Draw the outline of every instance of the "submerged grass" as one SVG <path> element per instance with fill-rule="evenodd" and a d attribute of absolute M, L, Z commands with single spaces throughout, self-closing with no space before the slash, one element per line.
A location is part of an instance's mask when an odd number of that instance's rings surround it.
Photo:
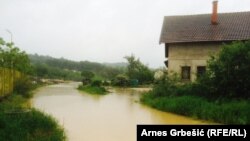
<path fill-rule="evenodd" d="M 0 102 L 0 139 L 11 141 L 62 141 L 66 139 L 65 135 L 63 130 L 52 117 L 48 115 L 34 109 L 29 109 L 31 105 L 27 104 L 29 99 L 24 97 L 20 95 L 12 94 L 12 95 L 8 97 Z"/>
<path fill-rule="evenodd" d="M 79 90 L 84 91 L 91 94 L 103 95 L 107 94 L 108 91 L 103 87 L 101 86 L 97 86 L 85 85 L 87 86 L 80 85 L 78 88 Z"/>
<path fill-rule="evenodd" d="M 200 97 L 187 95 L 183 96 L 156 97 L 150 93 L 146 93 L 148 94 L 143 95 L 141 99 L 141 102 L 145 104 L 164 111 L 171 112 L 200 119 L 202 119 L 216 122 L 228 124 L 250 124 L 250 104 L 249 100 L 240 100 L 220 101 L 222 102 L 214 101 L 208 101 L 207 99 Z"/>

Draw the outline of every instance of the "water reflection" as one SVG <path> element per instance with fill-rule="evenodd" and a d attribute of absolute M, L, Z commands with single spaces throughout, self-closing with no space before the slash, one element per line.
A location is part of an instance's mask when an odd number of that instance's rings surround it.
<path fill-rule="evenodd" d="M 132 89 L 110 89 L 110 94 L 102 96 L 96 95 L 90 95 L 76 90 L 78 83 L 65 84 L 53 85 L 41 88 L 37 91 L 33 99 L 33 106 L 54 116 L 67 131 L 67 135 L 70 141 L 136 141 L 136 125 L 139 124 L 205 124 L 204 122 L 173 114 L 159 111 L 137 103 L 141 94 L 137 91 Z"/>

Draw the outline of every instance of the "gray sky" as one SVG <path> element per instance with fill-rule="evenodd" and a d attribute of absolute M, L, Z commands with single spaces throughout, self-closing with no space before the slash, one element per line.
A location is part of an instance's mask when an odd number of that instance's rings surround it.
<path fill-rule="evenodd" d="M 0 37 L 3 37 L 5 40 L 10 41 L 10 34 L 5 30 L 8 29 L 13 33 L 13 39 L 17 46 L 29 53 L 37 53 L 43 55 L 49 55 L 55 57 L 62 57 L 74 60 L 86 60 L 100 62 L 125 62 L 123 56 L 133 54 L 140 58 L 143 63 L 147 64 L 151 67 L 155 67 L 164 66 L 164 45 L 159 45 L 159 41 L 160 33 L 164 16 L 171 15 L 179 15 L 196 14 L 211 13 L 212 9 L 212 0 L 0 0 Z M 219 12 L 227 12 L 250 11 L 250 0 L 219 0 Z"/>

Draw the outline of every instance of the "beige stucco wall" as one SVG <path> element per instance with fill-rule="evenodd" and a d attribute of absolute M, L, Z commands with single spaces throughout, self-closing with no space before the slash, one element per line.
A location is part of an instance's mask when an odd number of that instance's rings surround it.
<path fill-rule="evenodd" d="M 209 60 L 210 55 L 217 53 L 219 51 L 221 44 L 222 43 L 189 43 L 187 44 L 173 44 L 169 45 L 169 55 L 168 59 L 169 65 L 168 70 L 171 72 L 176 72 L 180 74 L 181 72 L 181 67 L 184 66 L 190 66 L 191 68 L 191 79 L 193 82 L 196 78 L 197 68 L 197 66 L 206 66 L 207 62 L 208 58 Z"/>

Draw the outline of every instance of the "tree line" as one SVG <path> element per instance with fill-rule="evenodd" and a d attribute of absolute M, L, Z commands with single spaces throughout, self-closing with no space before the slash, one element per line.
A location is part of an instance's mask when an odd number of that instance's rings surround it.
<path fill-rule="evenodd" d="M 29 55 L 29 57 L 34 68 L 34 75 L 39 76 L 37 77 L 57 78 L 69 80 L 78 80 L 78 81 L 82 79 L 81 75 L 82 71 L 86 71 L 94 73 L 96 77 L 100 78 L 101 79 L 110 79 L 114 78 L 117 74 L 125 72 L 124 71 L 126 66 L 114 67 L 103 64 L 94 62 L 84 61 L 74 61 L 62 58 L 55 58 L 48 56 L 44 56 L 35 54 L 33 55 Z"/>
<path fill-rule="evenodd" d="M 133 55 L 124 57 L 128 63 L 105 63 L 103 64 L 94 62 L 86 61 L 74 61 L 63 58 L 54 58 L 49 56 L 45 56 L 36 54 L 32 55 L 33 54 L 27 55 L 27 52 L 22 51 L 11 42 L 6 42 L 0 37 L 0 67 L 12 69 L 36 78 L 47 78 L 56 79 L 73 80 L 80 81 L 86 78 L 85 74 L 93 74 L 91 79 L 97 79 L 101 80 L 112 81 L 114 85 L 123 86 L 128 86 L 132 84 L 148 84 L 153 82 L 153 71 L 149 67 L 145 65 L 138 59 Z"/>

